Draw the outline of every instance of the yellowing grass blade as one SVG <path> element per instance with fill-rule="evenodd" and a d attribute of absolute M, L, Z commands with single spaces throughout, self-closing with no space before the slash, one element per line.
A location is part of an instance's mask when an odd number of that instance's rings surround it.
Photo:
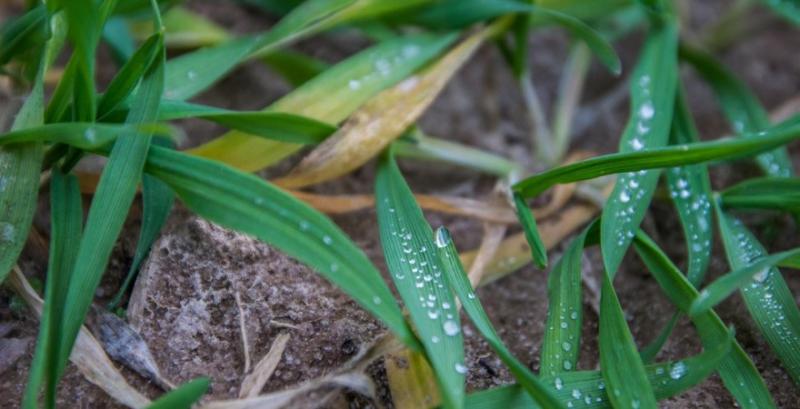
<path fill-rule="evenodd" d="M 338 131 L 315 149 L 296 167 L 286 176 L 275 181 L 279 185 L 294 188 L 315 184 L 339 177 L 361 166 L 380 152 L 389 144 L 397 138 L 422 115 L 457 71 L 469 59 L 485 40 L 508 24 L 510 20 L 504 19 L 470 36 L 438 60 L 435 64 L 421 72 L 378 94 L 353 114 Z"/>
<path fill-rule="evenodd" d="M 336 65 L 298 88 L 266 109 L 272 111 L 296 114 L 331 123 L 337 123 L 345 119 L 361 105 L 383 89 L 396 84 L 429 61 L 455 40 L 455 34 L 439 35 L 417 35 L 386 41 L 368 49 Z M 188 151 L 193 154 L 220 161 L 245 171 L 256 171 L 277 162 L 300 149 L 302 145 L 267 140 L 238 131 L 232 131 L 210 142 Z"/>

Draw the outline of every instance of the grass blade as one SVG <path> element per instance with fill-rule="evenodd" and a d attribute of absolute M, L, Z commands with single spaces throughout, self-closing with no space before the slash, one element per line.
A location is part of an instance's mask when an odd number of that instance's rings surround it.
<path fill-rule="evenodd" d="M 66 301 L 66 291 L 81 235 L 83 212 L 77 179 L 71 175 L 65 175 L 56 167 L 52 170 L 50 184 L 51 216 L 51 242 L 49 248 L 48 269 L 43 312 L 40 321 L 40 329 L 35 352 L 22 404 L 23 408 L 29 409 L 38 407 L 37 401 L 43 380 L 46 386 L 45 402 L 47 407 L 54 407 L 57 378 L 55 374 L 56 363 L 59 355 L 60 325 L 63 319 L 62 309 Z"/>
<path fill-rule="evenodd" d="M 594 222 L 574 239 L 550 272 L 548 278 L 548 312 L 544 336 L 542 341 L 540 371 L 543 375 L 552 376 L 577 369 L 578 358 L 580 350 L 582 321 L 583 316 L 581 263 L 586 240 L 591 230 L 595 230 L 592 234 L 596 236 L 598 223 Z"/>
<path fill-rule="evenodd" d="M 366 101 L 380 91 L 399 82 L 429 61 L 455 40 L 455 36 L 450 34 L 441 36 L 421 35 L 407 36 L 378 44 L 334 66 L 295 90 L 266 109 L 270 111 L 290 113 L 304 116 L 328 123 L 337 123 L 346 118 Z M 259 170 L 284 158 L 300 149 L 301 145 L 269 141 L 242 132 L 234 131 L 189 151 L 194 154 L 224 162 L 246 171 Z"/>
<path fill-rule="evenodd" d="M 531 250 L 532 258 L 537 267 L 542 269 L 546 267 L 548 262 L 547 257 L 547 251 L 545 246 L 538 231 L 535 219 L 525 199 L 519 194 L 515 193 L 513 196 L 515 208 L 519 220 L 524 232 L 525 238 L 529 245 Z"/>
<path fill-rule="evenodd" d="M 98 118 L 102 118 L 130 96 L 139 81 L 157 57 L 161 46 L 162 38 L 160 34 L 155 34 L 147 39 L 119 71 L 111 81 L 98 103 Z"/>
<path fill-rule="evenodd" d="M 758 259 L 754 262 L 744 267 L 728 273 L 715 280 L 701 291 L 698 299 L 693 302 L 689 311 L 692 316 L 708 310 L 713 307 L 735 291 L 745 285 L 751 283 L 756 274 L 763 274 L 769 269 L 782 263 L 788 260 L 793 260 L 800 257 L 800 248 L 795 249 L 766 256 Z"/>
<path fill-rule="evenodd" d="M 698 355 L 683 360 L 649 365 L 645 368 L 648 379 L 657 398 L 664 399 L 675 396 L 705 380 L 729 354 L 732 337 L 728 336 L 728 342 L 722 342 Z M 604 382 L 600 371 L 581 371 L 561 374 L 556 377 L 545 376 L 546 381 L 555 384 L 557 397 L 569 407 L 577 407 L 593 409 L 612 408 L 608 395 L 608 390 Z M 516 384 L 477 392 L 467 396 L 465 408 L 470 409 L 522 409 L 541 408 Z"/>
<path fill-rule="evenodd" d="M 600 364 L 603 377 L 612 392 L 608 397 L 615 408 L 657 408 L 657 402 L 652 388 L 648 380 L 644 365 L 629 329 L 621 306 L 614 290 L 612 282 L 612 273 L 606 272 L 603 276 L 601 291 L 599 331 Z"/>
<path fill-rule="evenodd" d="M 670 168 L 666 172 L 666 183 L 681 223 L 686 243 L 688 259 L 687 276 L 692 285 L 698 286 L 704 278 L 710 259 L 713 236 L 713 223 L 711 211 L 711 185 L 706 167 L 701 164 Z M 697 142 L 699 138 L 683 95 L 678 95 L 671 133 L 671 143 L 675 145 Z"/>
<path fill-rule="evenodd" d="M 144 173 L 142 177 L 142 196 L 143 214 L 139 236 L 133 259 L 127 274 L 117 293 L 109 303 L 108 309 L 113 311 L 121 302 L 137 273 L 141 264 L 149 252 L 152 245 L 166 221 L 172 209 L 174 201 L 174 194 L 168 186 L 153 176 Z M 153 144 L 173 148 L 171 141 L 159 138 L 153 140 Z"/>
<path fill-rule="evenodd" d="M 535 197 L 554 185 L 575 182 L 623 172 L 634 172 L 646 169 L 654 169 L 733 159 L 754 155 L 800 139 L 800 124 L 793 124 L 786 126 L 777 125 L 769 130 L 760 132 L 757 137 L 734 139 L 729 138 L 708 142 L 701 142 L 634 152 L 605 155 L 563 166 L 526 178 L 515 185 L 513 189 L 524 197 Z"/>
<path fill-rule="evenodd" d="M 101 279 L 106 267 L 111 251 L 120 232 L 129 208 L 136 192 L 146 158 L 152 135 L 147 133 L 128 132 L 119 136 L 112 150 L 102 175 L 88 215 L 83 236 L 80 244 L 68 290 L 63 314 L 61 346 L 59 360 L 60 365 L 56 372 L 58 376 L 62 374 L 74 342 L 93 299 L 95 290 Z M 143 78 L 133 99 L 133 108 L 129 114 L 126 122 L 134 126 L 153 121 L 158 111 L 158 106 L 163 89 L 163 76 L 164 54 L 163 47 L 159 47 L 161 51 Z"/>
<path fill-rule="evenodd" d="M 738 343 L 734 341 L 731 351 L 721 362 L 718 372 L 726 387 L 735 398 L 740 407 L 748 409 L 765 408 L 776 408 L 764 382 L 749 357 Z M 673 304 L 686 314 L 691 305 L 699 296 L 697 290 L 669 259 L 657 245 L 640 231 L 634 243 L 638 254 Z M 712 348 L 725 338 L 729 332 L 719 317 L 712 309 L 704 313 L 691 316 L 692 321 L 700 337 L 704 348 Z"/>
<path fill-rule="evenodd" d="M 168 184 L 188 208 L 205 218 L 219 224 L 251 235 L 277 248 L 313 268 L 346 292 L 364 308 L 382 321 L 407 345 L 414 347 L 418 345 L 391 293 L 377 270 L 358 247 L 329 219 L 299 200 L 259 178 L 239 171 L 222 164 L 160 147 L 153 146 L 148 157 L 146 171 Z"/>
<path fill-rule="evenodd" d="M 198 378 L 184 384 L 162 396 L 147 407 L 147 409 L 188 409 L 202 397 L 206 392 L 210 384 L 209 378 Z"/>
<path fill-rule="evenodd" d="M 381 242 L 388 268 L 397 289 L 406 306 L 438 381 L 444 406 L 448 408 L 459 408 L 463 407 L 465 374 L 463 341 L 459 316 L 453 295 L 442 275 L 444 267 L 436 251 L 438 243 L 434 243 L 433 234 L 393 158 L 391 151 L 383 155 L 379 163 L 375 185 L 376 204 Z"/>
<path fill-rule="evenodd" d="M 564 408 L 565 406 L 555 397 L 554 392 L 549 385 L 545 386 L 527 367 L 514 357 L 497 334 L 482 306 L 478 300 L 460 261 L 458 253 L 447 230 L 443 227 L 439 227 L 436 232 L 436 245 L 439 257 L 442 261 L 445 279 L 455 292 L 460 300 L 465 311 L 484 338 L 505 364 L 518 382 L 538 404 L 545 408 Z"/>
<path fill-rule="evenodd" d="M 756 132 L 764 130 L 770 127 L 769 119 L 766 111 L 752 92 L 731 72 L 714 59 L 711 55 L 682 43 L 679 52 L 682 59 L 688 62 L 712 88 L 726 116 L 737 136 L 746 137 L 759 136 Z M 780 176 L 789 176 L 793 173 L 791 162 L 785 149 L 780 148 L 772 151 L 763 153 L 756 158 L 756 162 L 767 175 Z"/>
<path fill-rule="evenodd" d="M 771 177 L 749 179 L 725 190 L 720 196 L 723 207 L 739 209 L 767 209 L 784 211 L 796 214 L 800 213 L 800 178 Z"/>
<path fill-rule="evenodd" d="M 778 357 L 795 383 L 800 383 L 800 351 L 797 347 L 800 343 L 800 311 L 779 270 L 774 267 L 767 267 L 755 275 L 740 293 L 754 321 L 767 342 Z M 724 211 L 717 205 L 716 209 L 722 238 L 729 264 L 732 269 L 742 269 L 766 254 L 763 247 L 752 234 L 738 219 Z"/>
<path fill-rule="evenodd" d="M 360 107 L 338 131 L 309 154 L 287 175 L 276 181 L 279 185 L 291 188 L 297 188 L 330 180 L 350 172 L 359 167 L 378 154 L 394 140 L 401 136 L 427 109 L 456 73 L 485 41 L 509 25 L 510 20 L 504 19 L 485 28 L 470 36 L 421 72 L 380 93 Z"/>
<path fill-rule="evenodd" d="M 677 82 L 677 46 L 678 34 L 676 25 L 672 20 L 652 27 L 631 78 L 631 114 L 620 142 L 620 152 L 632 152 L 660 147 L 667 144 L 673 113 Z M 659 172 L 651 170 L 639 170 L 620 175 L 610 196 L 603 209 L 601 221 L 601 246 L 605 268 L 612 276 L 617 269 L 641 221 L 644 217 L 657 184 Z"/>

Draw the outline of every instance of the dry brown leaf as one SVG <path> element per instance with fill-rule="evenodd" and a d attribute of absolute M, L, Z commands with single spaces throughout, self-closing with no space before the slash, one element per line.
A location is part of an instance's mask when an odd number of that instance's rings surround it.
<path fill-rule="evenodd" d="M 101 345 L 86 328 L 82 325 L 69 359 L 74 363 L 84 377 L 90 382 L 98 386 L 120 403 L 132 408 L 141 408 L 148 405 L 151 401 L 131 386 L 114 366 L 104 351 Z M 29 283 L 16 265 L 6 281 L 14 290 L 35 312 L 38 318 L 42 313 L 43 301 Z"/>
<path fill-rule="evenodd" d="M 296 188 L 311 185 L 339 177 L 359 167 L 374 157 L 399 136 L 421 116 L 457 71 L 487 39 L 497 31 L 498 22 L 471 35 L 430 66 L 419 73 L 380 93 L 367 102 L 346 121 L 343 126 L 306 156 L 287 176 L 274 180 L 276 184 L 290 188 Z"/>
<path fill-rule="evenodd" d="M 288 333 L 281 333 L 276 337 L 267 353 L 256 365 L 252 373 L 246 376 L 241 385 L 239 395 L 240 398 L 250 398 L 258 396 L 262 389 L 273 373 L 281 359 L 288 342 L 291 337 Z"/>

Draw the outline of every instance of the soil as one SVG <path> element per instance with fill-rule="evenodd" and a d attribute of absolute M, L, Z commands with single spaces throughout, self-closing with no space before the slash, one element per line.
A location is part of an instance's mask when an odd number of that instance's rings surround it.
<path fill-rule="evenodd" d="M 266 353 L 276 336 L 285 332 L 291 336 L 282 360 L 263 392 L 277 391 L 333 371 L 385 331 L 381 325 L 340 291 L 306 267 L 264 244 L 201 220 L 177 205 L 141 272 L 127 310 L 127 318 L 147 342 L 164 376 L 175 384 L 202 375 L 212 377 L 211 395 L 216 398 L 235 397 L 244 375 L 245 354 L 239 320 L 243 315 L 250 358 L 254 364 Z M 425 132 L 507 156 L 535 170 L 530 154 L 529 128 L 518 88 L 494 47 L 484 47 L 452 82 L 420 122 Z M 546 272 L 528 266 L 477 291 L 501 337 L 519 359 L 537 371 L 546 307 Z M 770 110 L 800 93 L 800 60 L 785 50 L 800 50 L 800 36 L 788 25 L 771 18 L 757 34 L 720 53 L 724 61 L 751 87 Z M 0 407 L 18 407 L 33 352 L 38 324 L 8 290 L 0 291 Z M 604 153 L 614 151 L 627 114 L 626 101 L 609 107 L 602 103 L 620 81 L 593 62 L 587 82 L 572 148 Z M 615 283 L 637 344 L 646 346 L 669 319 L 673 309 L 637 258 L 628 256 Z M 715 309 L 727 324 L 735 325 L 737 338 L 759 369 L 780 408 L 800 408 L 799 392 L 752 323 L 740 298 L 735 295 Z M 198 99 L 205 104 L 238 109 L 258 109 L 290 89 L 281 79 L 258 63 L 247 63 Z M 414 191 L 482 198 L 490 194 L 494 180 L 465 170 L 404 160 L 400 165 Z M 530 67 L 544 106 L 552 107 L 569 42 L 559 30 L 545 30 L 531 39 Z M 512 377 L 469 323 L 464 327 L 470 392 L 513 382 Z M 258 31 L 270 26 L 274 21 L 237 2 L 189 1 L 190 6 L 236 32 Z M 97 294 L 98 304 L 112 297 L 132 260 L 141 213 L 136 202 Z M 683 71 L 690 104 L 702 136 L 712 139 L 729 132 L 708 89 L 690 71 Z M 643 225 L 679 264 L 686 260 L 682 232 L 668 202 L 657 199 Z M 333 217 L 385 274 L 374 210 Z M 59 401 L 67 407 L 121 407 L 70 366 L 59 390 Z M 736 406 L 716 374 L 692 390 L 660 403 L 663 408 L 731 408 Z M 385 407 L 391 404 L 382 364 L 370 367 L 379 394 L 374 401 L 347 390 L 322 393 L 316 407 Z M 798 246 L 797 226 L 790 219 L 771 215 L 748 219 L 771 252 Z M 367 44 L 351 31 L 339 31 L 331 35 L 301 43 L 297 48 L 333 63 Z M 597 333 L 598 319 L 587 287 L 580 369 L 593 369 L 598 367 Z M 480 243 L 481 224 L 429 212 L 431 226 L 447 225 L 461 250 L 472 249 Z M 700 347 L 693 327 L 683 318 L 657 359 L 676 359 L 699 353 Z M 374 167 L 370 164 L 344 178 L 312 188 L 320 193 L 372 192 Z M 34 283 L 44 280 L 47 250 L 32 239 L 23 253 L 21 267 Z M 693 2 L 690 32 L 696 33 L 714 22 L 728 1 Z M 755 172 L 746 164 L 716 166 L 712 176 L 714 187 L 723 187 Z M 204 122 L 186 121 L 184 148 L 217 136 L 223 130 Z M 642 34 L 637 32 L 617 44 L 626 71 L 632 67 Z M 131 384 L 153 397 L 163 392 L 151 382 L 123 368 Z M 585 252 L 585 275 L 598 277 L 602 263 L 596 248 Z M 709 280 L 728 270 L 724 255 L 716 242 Z M 47 231 L 47 193 L 43 192 L 35 227 L 45 235 Z M 800 275 L 783 275 L 800 301 Z M 800 170 L 800 153 L 795 145 L 791 156 Z M 555 260 L 562 250 L 560 246 L 550 255 Z M 267 173 L 279 174 L 288 164 Z M 760 9 L 755 17 L 768 16 Z"/>

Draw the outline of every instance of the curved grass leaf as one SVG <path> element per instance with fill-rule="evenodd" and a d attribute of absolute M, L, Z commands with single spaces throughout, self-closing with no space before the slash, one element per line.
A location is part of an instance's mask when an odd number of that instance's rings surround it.
<path fill-rule="evenodd" d="M 644 365 L 629 329 L 622 308 L 612 285 L 613 273 L 606 271 L 603 277 L 601 292 L 599 328 L 599 346 L 601 371 L 610 391 L 609 398 L 614 408 L 657 408 L 657 402 L 652 388 L 648 380 Z"/>
<path fill-rule="evenodd" d="M 552 376 L 577 369 L 581 340 L 581 333 L 583 313 L 582 306 L 582 272 L 581 263 L 587 238 L 591 230 L 595 230 L 592 234 L 596 236 L 598 223 L 594 222 L 575 238 L 549 273 L 547 286 L 549 303 L 544 335 L 541 348 L 541 355 L 540 372 L 547 376 Z"/>
<path fill-rule="evenodd" d="M 309 0 L 296 7 L 270 30 L 260 35 L 233 40 L 217 46 L 193 52 L 171 60 L 167 65 L 165 96 L 170 99 L 183 100 L 193 97 L 221 78 L 241 62 L 252 56 L 265 55 L 278 48 L 343 22 L 390 13 L 428 0 L 419 0 L 400 2 L 383 2 L 379 0 Z"/>
<path fill-rule="evenodd" d="M 208 378 L 203 377 L 195 379 L 184 384 L 162 396 L 157 400 L 150 404 L 146 409 L 188 409 L 202 397 L 208 389 L 210 382 Z"/>
<path fill-rule="evenodd" d="M 800 383 L 800 351 L 797 347 L 800 343 L 800 311 L 792 294 L 778 269 L 774 267 L 767 267 L 756 274 L 740 292 L 753 319 L 767 342 L 778 357 L 795 383 Z M 732 269 L 742 269 L 766 254 L 763 247 L 752 234 L 738 219 L 719 208 L 718 203 L 716 207 L 720 230 L 729 264 Z"/>
<path fill-rule="evenodd" d="M 535 7 L 531 13 L 531 17 L 534 24 L 551 23 L 559 25 L 563 27 L 573 36 L 583 41 L 598 58 L 612 73 L 617 74 L 621 73 L 621 64 L 619 58 L 610 43 L 594 30 L 580 20 L 568 14 L 555 10 L 543 7 Z"/>
<path fill-rule="evenodd" d="M 147 39 L 142 45 L 119 71 L 111 81 L 98 103 L 98 118 L 102 118 L 106 114 L 110 112 L 130 96 L 136 86 L 148 68 L 157 57 L 161 46 L 162 38 L 160 34 L 155 34 Z"/>
<path fill-rule="evenodd" d="M 97 106 L 95 91 L 95 51 L 99 38 L 99 29 L 103 22 L 93 1 L 89 0 L 70 0 L 61 2 L 61 6 L 64 7 L 68 29 L 67 34 L 74 47 L 72 58 L 75 62 L 75 74 L 72 84 L 73 107 L 75 118 L 81 121 L 92 121 L 95 117 Z"/>
<path fill-rule="evenodd" d="M 359 53 L 332 67 L 271 105 L 265 110 L 296 114 L 333 124 L 341 121 L 378 92 L 397 83 L 429 61 L 455 40 L 455 34 L 435 36 L 421 34 L 386 41 Z M 284 158 L 300 149 L 301 145 L 270 141 L 241 132 L 232 131 L 210 142 L 189 151 L 194 154 L 226 163 L 246 171 L 259 170 Z"/>
<path fill-rule="evenodd" d="M 21 407 L 27 409 L 39 408 L 37 402 L 43 381 L 46 387 L 45 398 L 45 407 L 54 407 L 57 383 L 56 370 L 60 347 L 61 323 L 64 319 L 62 309 L 66 302 L 66 292 L 81 236 L 83 212 L 77 178 L 62 173 L 56 166 L 52 171 L 50 183 L 51 219 L 51 229 L 47 278 L 43 311 L 40 321 L 40 328 L 35 351 Z"/>
<path fill-rule="evenodd" d="M 9 132 L 0 136 L 0 145 L 6 145 L 15 146 L 31 142 L 52 142 L 66 144 L 84 150 L 95 150 L 114 142 L 122 132 L 167 132 L 166 128 L 150 124 L 141 126 L 98 124 L 91 122 L 71 122 L 69 123 L 58 123 L 34 126 Z"/>
<path fill-rule="evenodd" d="M 680 361 L 652 364 L 645 367 L 648 379 L 657 398 L 664 399 L 675 396 L 705 380 L 729 354 L 732 338 L 729 334 L 727 342 L 722 342 L 698 355 Z M 556 396 L 569 407 L 595 409 L 612 408 L 608 395 L 609 393 L 600 371 L 581 371 L 561 374 L 555 377 L 545 376 L 546 381 L 554 383 Z M 519 385 L 515 384 L 469 394 L 464 405 L 468 409 L 523 409 L 540 408 Z"/>
<path fill-rule="evenodd" d="M 444 406 L 448 408 L 459 408 L 463 407 L 465 375 L 468 369 L 464 366 L 464 350 L 460 319 L 455 300 L 446 280 L 442 275 L 444 267 L 437 251 L 438 242 L 434 243 L 433 234 L 389 150 L 382 156 L 379 163 L 375 183 L 376 206 L 382 247 L 388 268 L 397 289 L 405 304 L 438 381 Z"/>
<path fill-rule="evenodd" d="M 150 133 L 127 132 L 119 136 L 111 151 L 108 161 L 102 174 L 90 209 L 67 291 L 67 302 L 63 308 L 62 336 L 60 342 L 63 347 L 60 351 L 59 366 L 56 371 L 57 377 L 62 374 L 74 342 L 93 299 L 95 290 L 101 280 L 114 245 L 122 227 L 138 186 L 152 137 Z M 164 49 L 161 45 L 159 54 L 147 71 L 133 97 L 132 108 L 125 122 L 134 126 L 152 122 L 157 114 L 163 88 Z"/>
<path fill-rule="evenodd" d="M 800 178 L 770 177 L 749 179 L 725 190 L 720 196 L 724 208 L 747 209 L 767 209 L 783 211 L 795 214 L 800 214 Z"/>
<path fill-rule="evenodd" d="M 727 138 L 709 142 L 701 142 L 634 152 L 605 155 L 563 166 L 529 177 L 514 185 L 514 191 L 525 197 L 535 197 L 554 185 L 580 181 L 618 173 L 678 166 L 734 159 L 754 155 L 800 139 L 800 123 L 787 126 L 778 125 L 766 131 L 759 132 L 755 137 L 736 139 Z"/>
<path fill-rule="evenodd" d="M 712 88 L 725 114 L 737 135 L 743 137 L 750 137 L 757 136 L 757 131 L 761 131 L 770 127 L 769 119 L 766 111 L 752 92 L 735 75 L 709 55 L 699 49 L 693 48 L 685 44 L 681 44 L 679 52 L 682 59 L 690 63 L 700 75 Z M 763 153 L 756 158 L 757 163 L 767 175 L 780 176 L 789 176 L 793 173 L 791 162 L 785 149 L 781 148 L 772 151 Z"/>
<path fill-rule="evenodd" d="M 766 256 L 755 261 L 747 266 L 725 274 L 714 281 L 701 291 L 698 298 L 692 303 L 689 312 L 692 316 L 706 311 L 713 307 L 735 291 L 745 285 L 751 283 L 756 274 L 763 274 L 771 268 L 787 261 L 796 260 L 800 255 L 800 248 L 782 252 Z"/>
<path fill-rule="evenodd" d="M 291 188 L 296 188 L 318 183 L 339 177 L 358 168 L 378 154 L 393 141 L 400 137 L 427 109 L 435 100 L 450 80 L 484 42 L 509 25 L 510 20 L 503 19 L 469 36 L 419 73 L 392 87 L 381 92 L 361 106 L 342 126 L 340 130 L 304 157 L 302 161 L 285 176 L 276 181 L 279 185 Z"/>
<path fill-rule="evenodd" d="M 667 144 L 673 113 L 677 83 L 677 48 L 678 34 L 676 25 L 672 20 L 652 27 L 631 78 L 631 114 L 620 142 L 620 152 L 631 152 L 662 147 Z M 605 269 L 613 276 L 629 246 L 634 234 L 645 215 L 659 178 L 659 170 L 638 170 L 620 175 L 610 196 L 603 209 L 601 221 L 601 247 Z"/>
<path fill-rule="evenodd" d="M 518 218 L 523 229 L 526 240 L 530 247 L 534 263 L 540 268 L 545 268 L 548 262 L 547 257 L 547 251 L 536 226 L 536 220 L 522 195 L 515 193 L 513 196 L 515 208 Z"/>
<path fill-rule="evenodd" d="M 26 13 L 15 19 L 4 23 L 0 35 L 0 66 L 4 65 L 13 58 L 17 57 L 21 54 L 29 52 L 31 48 L 44 43 L 47 37 L 47 28 L 48 14 L 45 5 L 39 5 L 30 9 Z M 39 54 L 34 57 L 38 60 Z"/>
<path fill-rule="evenodd" d="M 718 371 L 726 387 L 736 400 L 740 407 L 748 409 L 767 408 L 775 408 L 775 405 L 765 384 L 749 357 L 738 343 L 734 341 L 731 351 L 721 362 Z M 634 245 L 638 254 L 672 303 L 683 313 L 687 313 L 691 305 L 699 296 L 697 290 L 669 259 L 663 251 L 650 239 L 640 231 L 637 235 Z M 719 317 L 712 309 L 707 312 L 691 316 L 692 321 L 705 348 L 712 348 L 728 336 L 729 332 Z"/>
<path fill-rule="evenodd" d="M 253 236 L 277 248 L 318 271 L 327 279 L 341 288 L 369 312 L 380 319 L 407 345 L 413 347 L 418 345 L 391 293 L 377 270 L 356 245 L 329 219 L 299 200 L 259 178 L 236 170 L 223 164 L 175 151 L 153 146 L 148 157 L 146 171 L 169 185 L 188 208 L 211 221 Z"/>
<path fill-rule="evenodd" d="M 158 120 L 168 120 L 194 118 L 209 120 L 238 131 L 278 141 L 305 144 L 315 144 L 320 142 L 337 129 L 333 125 L 313 119 L 288 113 L 263 111 L 234 111 L 201 105 L 175 101 L 164 100 L 158 116 Z"/>
<path fill-rule="evenodd" d="M 445 280 L 455 292 L 460 300 L 465 311 L 484 338 L 505 364 L 518 382 L 538 404 L 545 408 L 562 408 L 566 407 L 557 399 L 551 386 L 543 384 L 527 367 L 514 357 L 497 334 L 483 308 L 477 298 L 460 261 L 458 253 L 447 230 L 443 227 L 439 227 L 436 232 L 436 245 L 438 253 L 443 265 Z"/>
<path fill-rule="evenodd" d="M 711 257 L 711 243 L 713 239 L 713 223 L 711 211 L 711 186 L 706 166 L 701 164 L 670 168 L 666 172 L 666 183 L 680 220 L 685 238 L 688 258 L 687 277 L 694 286 L 698 286 L 704 278 Z M 670 138 L 671 144 L 676 145 L 697 142 L 699 138 L 683 95 L 679 95 L 676 99 L 676 105 Z"/>
<path fill-rule="evenodd" d="M 174 202 L 174 194 L 168 186 L 153 176 L 144 173 L 142 177 L 142 219 L 139 236 L 133 259 L 126 276 L 117 293 L 109 303 L 108 309 L 113 311 L 121 302 L 139 270 L 139 266 L 144 260 L 170 213 Z M 156 145 L 174 148 L 168 139 L 155 138 L 152 142 Z"/>

